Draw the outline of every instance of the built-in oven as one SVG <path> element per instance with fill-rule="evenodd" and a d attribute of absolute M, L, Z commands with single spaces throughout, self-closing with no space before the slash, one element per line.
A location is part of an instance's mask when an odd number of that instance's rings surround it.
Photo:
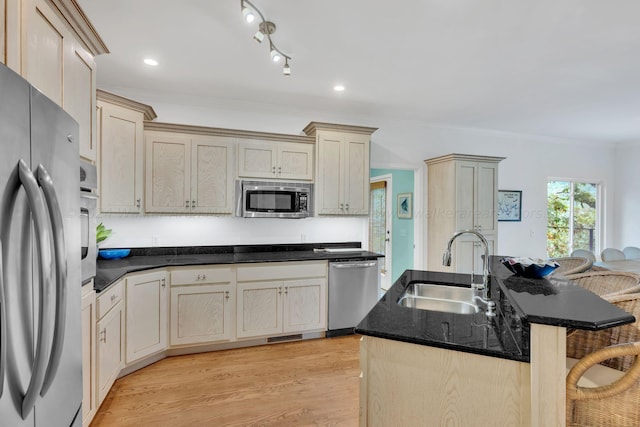
<path fill-rule="evenodd" d="M 80 207 L 81 237 L 81 265 L 82 283 L 83 285 L 90 281 L 96 274 L 96 258 L 97 258 L 96 232 L 97 192 L 97 171 L 95 166 L 87 162 L 81 160 L 80 165 Z"/>
<path fill-rule="evenodd" d="M 236 210 L 238 215 L 248 218 L 304 218 L 312 215 L 312 184 L 304 183 L 242 181 L 240 185 L 240 190 Z"/>

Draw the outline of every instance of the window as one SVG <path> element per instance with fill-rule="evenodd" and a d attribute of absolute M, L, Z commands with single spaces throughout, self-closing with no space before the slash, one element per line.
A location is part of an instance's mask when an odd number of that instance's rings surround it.
<path fill-rule="evenodd" d="M 599 187 L 598 183 L 581 182 L 566 180 L 554 180 L 548 182 L 548 216 L 547 239 L 547 257 L 554 257 L 568 256 L 574 249 L 585 249 L 597 253 L 597 248 L 599 244 Z"/>

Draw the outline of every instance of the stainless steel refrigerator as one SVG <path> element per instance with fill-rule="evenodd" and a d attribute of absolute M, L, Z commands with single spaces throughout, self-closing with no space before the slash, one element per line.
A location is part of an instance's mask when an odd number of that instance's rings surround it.
<path fill-rule="evenodd" d="M 0 426 L 81 426 L 82 376 L 80 295 L 81 289 L 80 269 L 79 172 L 78 125 L 68 114 L 14 72 L 0 63 L 0 197 L 0 342 Z"/>

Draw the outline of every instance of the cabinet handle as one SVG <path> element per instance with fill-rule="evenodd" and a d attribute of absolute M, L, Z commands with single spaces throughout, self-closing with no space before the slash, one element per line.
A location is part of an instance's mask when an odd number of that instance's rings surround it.
<path fill-rule="evenodd" d="M 110 298 L 110 301 L 113 303 L 115 301 L 116 297 L 115 293 L 114 295 L 113 293 Z"/>
<path fill-rule="evenodd" d="M 349 204 L 347 204 L 349 203 L 345 204 L 345 208 L 348 212 L 349 208 Z"/>
<path fill-rule="evenodd" d="M 190 204 L 189 205 L 189 200 L 186 200 L 185 203 L 185 208 L 189 208 Z"/>
<path fill-rule="evenodd" d="M 226 300 L 229 300 L 230 297 L 229 292 L 230 291 L 225 291 L 225 296 Z"/>
<path fill-rule="evenodd" d="M 282 287 L 278 287 L 278 293 L 281 294 L 282 294 Z"/>
<path fill-rule="evenodd" d="M 139 208 L 141 207 L 141 198 L 137 198 L 136 201 L 136 207 Z"/>
<path fill-rule="evenodd" d="M 100 333 L 101 335 L 100 341 L 106 343 L 107 340 L 106 329 L 105 327 Z"/>
<path fill-rule="evenodd" d="M 193 200 L 191 202 L 191 207 L 194 208 L 196 207 L 196 202 L 197 201 Z"/>
<path fill-rule="evenodd" d="M 288 286 L 286 286 L 285 285 L 284 290 L 285 295 L 288 294 Z"/>
<path fill-rule="evenodd" d="M 280 165 L 278 168 L 278 174 L 281 174 L 281 170 L 282 168 Z"/>
<path fill-rule="evenodd" d="M 342 203 L 340 203 L 340 209 L 343 210 L 344 210 L 344 204 Z"/>
<path fill-rule="evenodd" d="M 274 165 L 272 168 L 272 173 L 275 174 L 276 172 L 276 168 Z"/>
<path fill-rule="evenodd" d="M 167 279 L 163 278 L 161 280 L 161 285 L 164 289 L 166 286 L 166 280 Z"/>

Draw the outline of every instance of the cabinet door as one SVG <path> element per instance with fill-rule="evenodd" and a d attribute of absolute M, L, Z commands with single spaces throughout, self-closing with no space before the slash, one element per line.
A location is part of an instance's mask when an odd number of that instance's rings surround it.
<path fill-rule="evenodd" d="M 142 274 L 126 278 L 126 363 L 129 364 L 139 359 L 165 349 L 167 341 L 167 309 L 166 272 L 153 272 L 155 273 Z"/>
<path fill-rule="evenodd" d="M 45 0 L 36 0 L 31 2 L 25 2 L 26 6 L 23 12 L 25 35 L 22 39 L 22 75 L 34 86 L 59 105 L 63 106 L 63 81 L 64 59 L 64 47 L 66 34 L 65 27 L 63 23 Z"/>
<path fill-rule="evenodd" d="M 238 145 L 238 177 L 267 178 L 277 178 L 276 162 L 277 152 L 276 143 L 268 141 L 258 141 L 254 142 L 243 142 Z"/>
<path fill-rule="evenodd" d="M 455 231 L 466 230 L 473 230 L 475 227 L 475 222 L 477 203 L 477 198 L 476 194 L 477 184 L 477 171 L 478 165 L 476 162 L 462 161 L 456 162 L 456 173 L 455 177 L 456 183 L 456 224 Z"/>
<path fill-rule="evenodd" d="M 299 180 L 313 180 L 313 157 L 314 145 L 310 144 L 294 143 L 281 143 L 278 145 L 277 160 L 277 177 L 282 179 Z"/>
<path fill-rule="evenodd" d="M 100 196 L 101 212 L 116 213 L 141 213 L 143 185 L 143 115 L 144 114 L 104 102 L 99 102 L 101 127 L 100 150 L 100 172 L 101 176 L 100 185 L 101 189 Z"/>
<path fill-rule="evenodd" d="M 233 205 L 233 174 L 232 170 L 233 148 L 233 142 L 231 138 L 215 137 L 192 139 L 191 196 L 191 212 L 198 213 L 232 213 Z"/>
<path fill-rule="evenodd" d="M 477 230 L 485 234 L 495 234 L 497 231 L 497 214 L 496 210 L 497 204 L 498 172 L 498 166 L 494 163 L 479 163 L 477 167 L 477 173 L 476 204 L 477 208 L 475 225 Z"/>
<path fill-rule="evenodd" d="M 237 325 L 236 336 L 239 338 L 244 338 L 261 336 L 282 333 L 282 295 L 283 289 L 282 282 L 278 282 L 244 283 L 237 283 Z"/>
<path fill-rule="evenodd" d="M 96 68 L 94 58 L 84 50 L 79 43 L 74 41 L 65 44 L 64 84 L 63 107 L 79 124 L 79 146 L 80 156 L 90 161 L 95 161 L 97 156 L 96 113 L 96 92 L 95 88 L 96 74 Z"/>
<path fill-rule="evenodd" d="M 342 147 L 342 138 L 338 133 L 319 133 L 317 150 L 318 156 L 318 171 L 316 183 L 316 210 L 317 214 L 328 214 L 333 215 L 344 213 L 344 203 L 342 200 L 342 195 L 344 183 L 344 153 Z"/>
<path fill-rule="evenodd" d="M 146 173 L 145 210 L 149 212 L 172 213 L 184 213 L 190 211 L 191 201 L 190 179 L 191 175 L 191 151 L 190 139 L 185 136 L 166 135 L 159 133 L 151 133 L 146 136 Z"/>
<path fill-rule="evenodd" d="M 326 280 L 323 278 L 312 278 L 314 279 L 294 280 L 288 280 L 283 282 L 284 289 L 283 314 L 283 332 L 301 332 L 313 330 L 326 330 L 326 324 L 327 308 L 326 303 L 327 291 Z"/>
<path fill-rule="evenodd" d="M 182 345 L 231 340 L 233 314 L 235 307 L 235 287 L 227 283 L 227 285 L 207 285 L 171 287 L 171 312 L 170 341 L 171 345 Z"/>
<path fill-rule="evenodd" d="M 455 240 L 452 258 L 452 266 L 455 272 L 468 274 L 473 273 L 480 276 L 474 280 L 479 283 L 482 281 L 481 276 L 483 272 L 483 263 L 484 247 L 473 235 L 464 235 Z M 489 245 L 489 255 L 495 254 L 495 237 L 492 235 L 484 235 Z"/>
<path fill-rule="evenodd" d="M 369 136 L 354 134 L 356 135 L 346 134 L 344 142 L 345 159 L 344 166 L 344 200 L 345 206 L 344 210 L 346 214 L 355 215 L 366 215 L 369 211 Z"/>
<path fill-rule="evenodd" d="M 97 407 L 101 404 L 115 381 L 123 365 L 123 361 L 124 353 L 122 343 L 122 336 L 124 321 L 122 306 L 122 302 L 120 302 L 110 310 L 97 324 L 97 337 L 98 341 L 97 352 L 97 372 L 98 398 Z"/>
<path fill-rule="evenodd" d="M 97 328 L 96 325 L 96 300 L 95 291 L 91 291 L 82 297 L 82 309 L 81 313 L 82 335 L 82 352 L 83 386 L 82 415 L 83 425 L 88 425 L 95 414 L 97 408 L 96 401 L 96 340 L 95 336 Z"/>

